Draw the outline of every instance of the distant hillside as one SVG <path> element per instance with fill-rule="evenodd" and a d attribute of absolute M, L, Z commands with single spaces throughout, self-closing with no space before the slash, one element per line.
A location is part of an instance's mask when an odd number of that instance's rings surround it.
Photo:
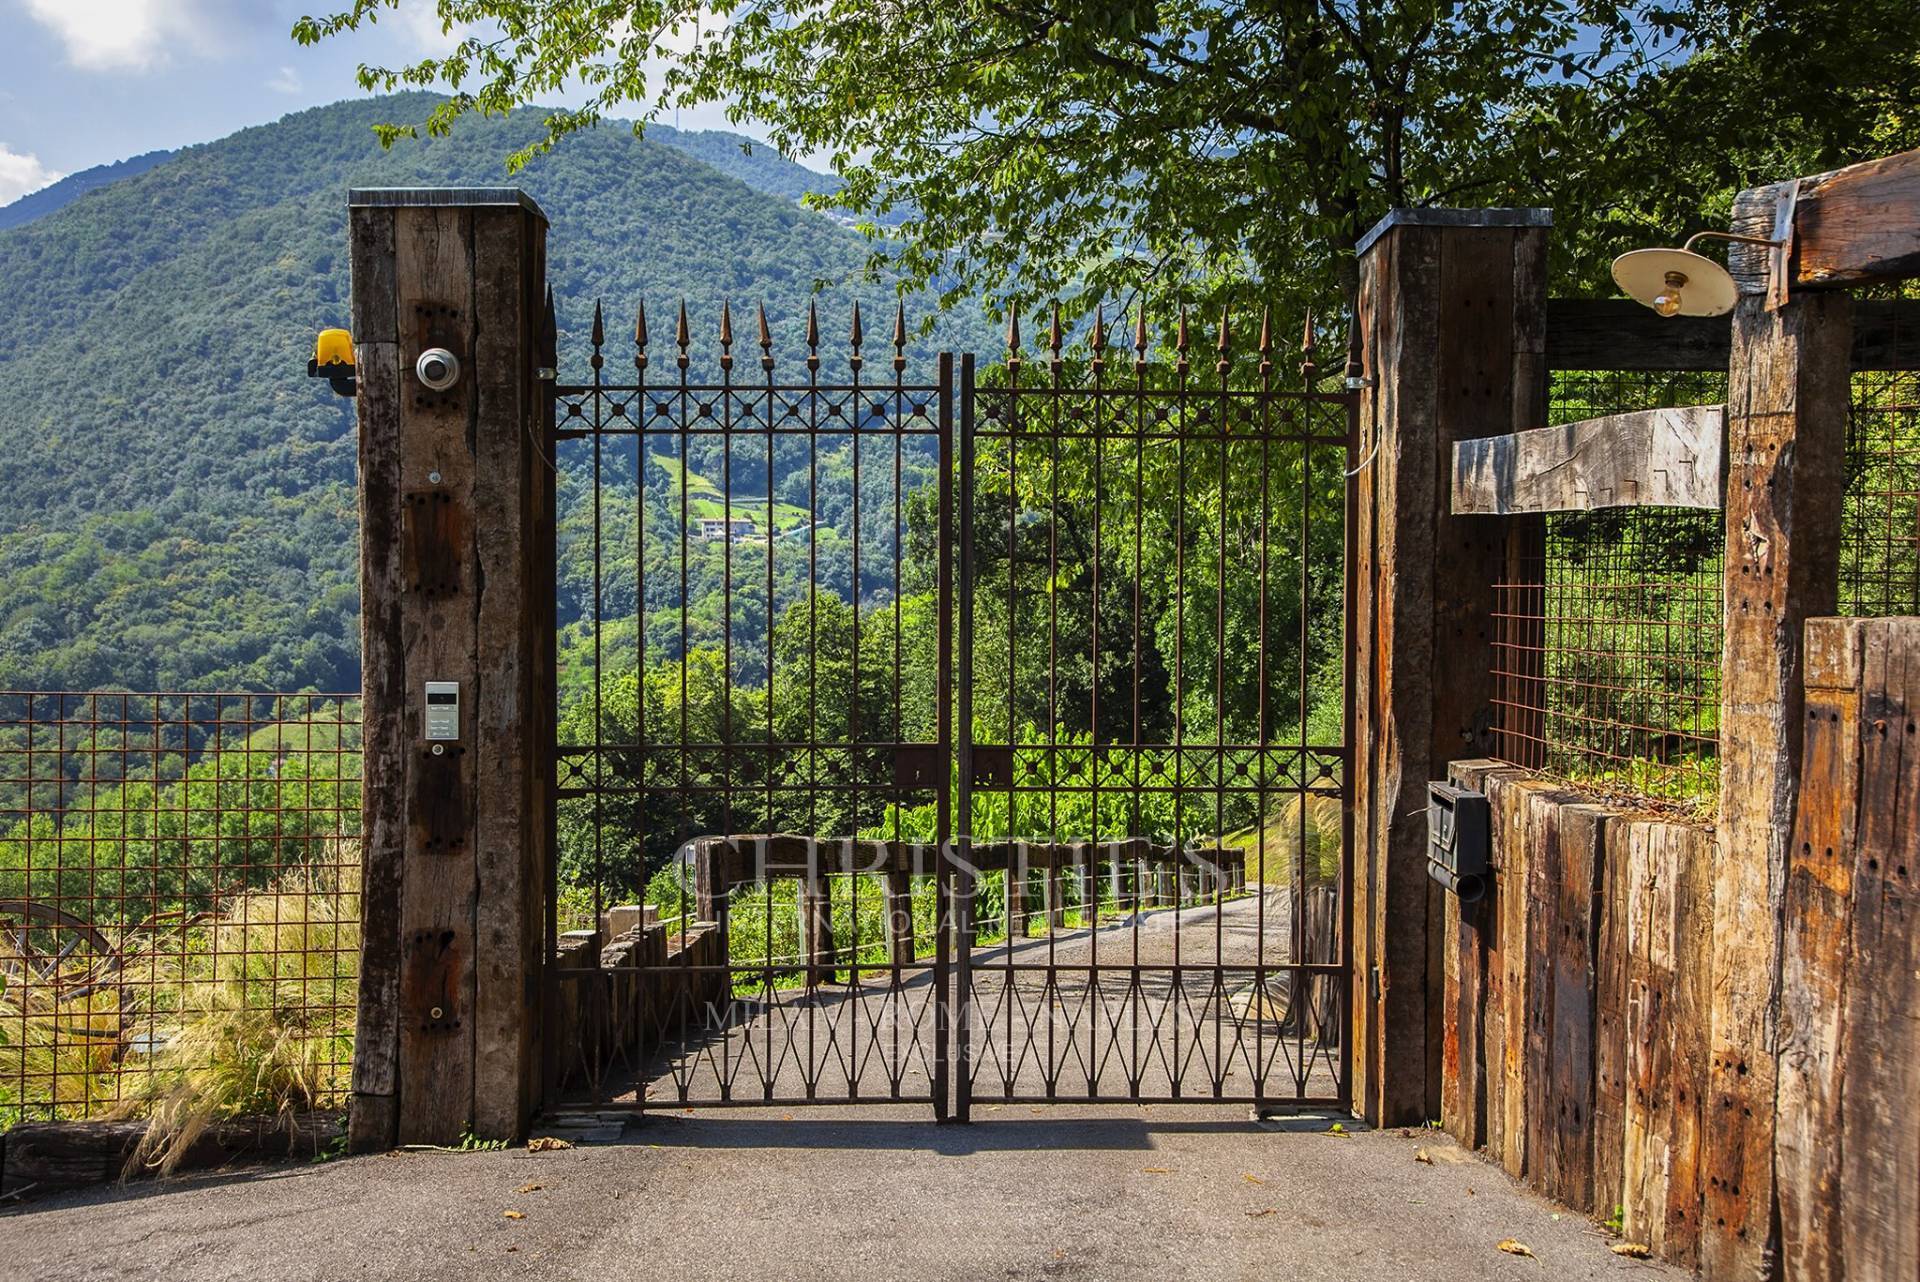
<path fill-rule="evenodd" d="M 352 688 L 359 682 L 353 413 L 304 375 L 313 331 L 346 320 L 345 190 L 351 186 L 501 184 L 503 158 L 542 129 L 537 111 L 495 121 L 465 119 L 451 137 L 379 148 L 370 131 L 375 121 L 419 118 L 430 104 L 426 98 L 337 103 L 196 147 L 0 236 L 0 435 L 10 463 L 0 515 L 0 688 Z M 573 139 L 517 177 L 553 219 L 550 265 L 560 309 L 566 366 L 585 362 L 575 339 L 604 295 L 617 334 L 642 294 L 663 314 L 683 295 L 701 333 L 712 332 L 723 295 L 745 308 L 763 298 L 776 324 L 779 352 L 797 356 L 806 302 L 820 280 L 823 327 L 843 334 L 851 298 L 861 296 L 882 331 L 894 292 L 885 283 L 857 284 L 867 247 L 857 235 L 778 196 L 758 192 L 664 141 L 611 126 Z M 913 353 L 992 343 L 984 323 L 947 319 Z M 779 158 L 761 149 L 750 159 L 764 179 Z"/>
<path fill-rule="evenodd" d="M 835 175 L 818 172 L 783 157 L 773 147 L 725 131 L 683 131 L 655 123 L 647 127 L 646 137 L 683 152 L 760 192 L 796 202 L 810 192 L 827 193 L 839 190 L 842 180 Z"/>
<path fill-rule="evenodd" d="M 62 209 L 83 195 L 114 182 L 139 175 L 170 159 L 176 152 L 159 150 L 76 173 L 0 207 L 0 232 L 21 226 Z"/>

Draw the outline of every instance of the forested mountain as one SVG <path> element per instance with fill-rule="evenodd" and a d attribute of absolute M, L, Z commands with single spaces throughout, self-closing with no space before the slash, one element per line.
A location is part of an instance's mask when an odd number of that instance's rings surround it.
<path fill-rule="evenodd" d="M 166 150 L 158 150 L 80 171 L 0 207 L 0 231 L 20 226 L 58 211 L 84 195 L 112 183 L 146 172 L 171 158 L 176 153 Z"/>
<path fill-rule="evenodd" d="M 450 137 L 378 147 L 372 125 L 421 115 L 423 103 L 372 99 L 316 109 L 191 149 L 0 236 L 0 431 L 10 464 L 0 512 L 0 688 L 355 688 L 359 682 L 353 412 L 304 374 L 314 330 L 347 320 L 346 189 L 352 186 L 501 185 L 505 155 L 540 134 L 537 113 L 461 124 Z M 837 346 L 854 296 L 870 309 L 869 342 L 885 333 L 894 291 L 884 282 L 858 283 L 866 249 L 858 235 L 793 203 L 810 175 L 761 147 L 748 156 L 725 134 L 636 138 L 614 124 L 540 159 L 512 180 L 536 196 L 553 222 L 549 261 L 561 318 L 564 368 L 585 366 L 579 341 L 597 296 L 608 300 L 610 331 L 623 334 L 643 293 L 663 315 L 683 296 L 703 340 L 716 325 L 723 296 L 745 309 L 763 298 L 778 332 L 777 352 L 797 354 L 807 301 L 818 285 L 822 323 Z M 910 352 L 918 368 L 940 347 L 990 347 L 983 323 L 946 318 Z M 726 161 L 731 178 L 688 152 Z"/>

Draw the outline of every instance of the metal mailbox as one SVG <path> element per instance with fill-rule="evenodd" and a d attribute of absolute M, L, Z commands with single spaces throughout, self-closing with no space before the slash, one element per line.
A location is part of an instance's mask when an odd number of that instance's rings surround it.
<path fill-rule="evenodd" d="M 1487 798 L 1483 794 L 1435 780 L 1429 784 L 1429 875 L 1465 903 L 1474 902 L 1484 897 L 1490 876 L 1490 812 Z"/>

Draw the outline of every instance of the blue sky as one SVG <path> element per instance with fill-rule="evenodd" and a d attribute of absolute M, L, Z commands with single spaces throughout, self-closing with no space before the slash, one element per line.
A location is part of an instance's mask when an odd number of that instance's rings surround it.
<path fill-rule="evenodd" d="M 449 46 L 431 0 L 411 0 L 372 29 L 310 49 L 297 46 L 287 35 L 297 17 L 332 10 L 328 0 L 0 0 L 0 205 L 67 174 L 151 150 L 208 141 L 307 107 L 362 95 L 353 78 L 358 62 L 393 64 Z M 665 120 L 683 127 L 733 129 L 718 107 Z"/>

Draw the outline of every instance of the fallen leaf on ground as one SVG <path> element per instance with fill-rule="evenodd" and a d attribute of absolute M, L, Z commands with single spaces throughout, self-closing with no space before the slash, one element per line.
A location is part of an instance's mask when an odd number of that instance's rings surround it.
<path fill-rule="evenodd" d="M 528 1142 L 527 1149 L 531 1152 L 540 1152 L 571 1149 L 571 1142 L 552 1136 L 540 1136 L 531 1138 Z"/>
<path fill-rule="evenodd" d="M 1269 1207 L 1262 1209 L 1244 1212 L 1250 1218 L 1258 1218 L 1275 1214 L 1276 1212 L 1275 1208 Z"/>
<path fill-rule="evenodd" d="M 1141 1173 L 1156 1174 L 1169 1174 L 1171 1169 L 1163 1167 L 1143 1167 Z"/>
<path fill-rule="evenodd" d="M 1515 1239 L 1507 1238 L 1497 1243 L 1497 1249 L 1508 1254 L 1530 1258 L 1537 1258 L 1532 1250 L 1524 1244 Z"/>
<path fill-rule="evenodd" d="M 521 1194 L 525 1194 L 541 1190 L 546 1186 L 538 1182 L 529 1182 L 519 1187 L 516 1192 Z"/>
<path fill-rule="evenodd" d="M 1610 1249 L 1614 1254 L 1635 1259 L 1646 1259 L 1651 1258 L 1651 1251 L 1648 1245 L 1636 1242 L 1620 1242 L 1611 1245 Z"/>
<path fill-rule="evenodd" d="M 1350 1134 L 1341 1122 L 1334 1122 L 1325 1133 L 1332 1136 L 1343 1138 L 1349 1137 Z"/>
<path fill-rule="evenodd" d="M 1263 1185 L 1266 1181 L 1250 1173 L 1242 1173 L 1243 1180 L 1256 1185 Z"/>
<path fill-rule="evenodd" d="M 502 1212 L 503 1218 L 514 1220 L 520 1220 L 525 1218 L 524 1213 L 517 1210 L 507 1210 Z"/>
<path fill-rule="evenodd" d="M 1430 1165 L 1434 1164 L 1434 1160 L 1430 1153 L 1424 1148 L 1418 1148 L 1413 1155 L 1415 1161 L 1424 1164 Z"/>

